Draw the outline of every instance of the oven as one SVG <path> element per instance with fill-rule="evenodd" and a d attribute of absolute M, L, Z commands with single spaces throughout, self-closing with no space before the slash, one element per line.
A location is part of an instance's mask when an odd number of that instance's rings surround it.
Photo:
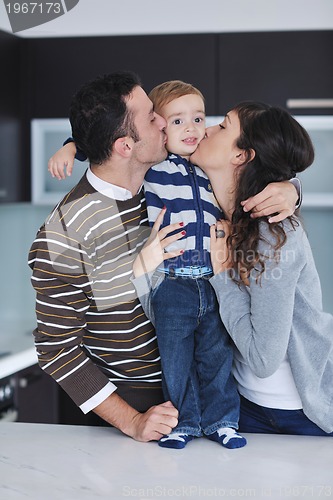
<path fill-rule="evenodd" d="M 18 416 L 18 412 L 15 403 L 15 394 L 16 380 L 15 376 L 11 376 L 0 379 L 0 422 L 12 422 L 17 421 Z"/>

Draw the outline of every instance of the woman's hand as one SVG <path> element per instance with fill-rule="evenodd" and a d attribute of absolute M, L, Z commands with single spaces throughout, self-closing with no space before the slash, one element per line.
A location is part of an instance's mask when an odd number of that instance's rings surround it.
<path fill-rule="evenodd" d="M 251 217 L 256 218 L 266 216 L 271 216 L 268 221 L 269 223 L 276 222 L 280 222 L 295 212 L 296 205 L 299 195 L 294 185 L 288 181 L 278 182 L 269 184 L 258 194 L 248 199 L 241 202 L 244 211 L 249 212 L 251 211 Z"/>
<path fill-rule="evenodd" d="M 177 230 L 183 227 L 183 222 L 171 224 L 161 229 L 160 228 L 167 208 L 163 208 L 157 218 L 152 228 L 151 233 L 146 243 L 134 262 L 133 267 L 133 273 L 136 278 L 146 273 L 154 271 L 164 260 L 181 255 L 184 251 L 182 249 L 169 252 L 165 252 L 165 248 L 172 243 L 182 238 L 186 235 L 186 231 L 182 230 L 172 236 L 168 236 L 168 234 Z"/>
<path fill-rule="evenodd" d="M 228 249 L 227 240 L 230 233 L 230 222 L 223 220 L 219 220 L 216 224 L 211 226 L 210 231 L 210 238 L 211 258 L 214 274 L 217 274 L 226 270 L 232 267 L 232 261 L 229 247 Z"/>
<path fill-rule="evenodd" d="M 71 175 L 73 168 L 76 151 L 76 147 L 74 142 L 70 142 L 57 151 L 48 161 L 48 170 L 52 177 L 56 177 L 58 180 L 65 179 L 66 175 L 69 176 Z"/>

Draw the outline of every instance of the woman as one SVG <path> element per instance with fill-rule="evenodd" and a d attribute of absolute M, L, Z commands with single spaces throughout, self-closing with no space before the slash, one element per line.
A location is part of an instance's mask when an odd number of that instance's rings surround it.
<path fill-rule="evenodd" d="M 306 131 L 286 111 L 259 103 L 241 103 L 227 114 L 222 124 L 207 129 L 207 135 L 190 159 L 204 170 L 210 179 L 215 194 L 225 214 L 226 220 L 220 221 L 211 228 L 211 252 L 214 274 L 210 281 L 218 297 L 221 317 L 236 347 L 235 352 L 234 373 L 241 396 L 241 412 L 239 428 L 241 432 L 274 433 L 333 436 L 333 317 L 322 311 L 320 284 L 309 243 L 299 218 L 293 215 L 281 223 L 268 224 L 266 218 L 252 219 L 243 211 L 240 201 L 257 193 L 271 182 L 285 180 L 306 169 L 313 162 L 314 154 L 312 143 Z"/>

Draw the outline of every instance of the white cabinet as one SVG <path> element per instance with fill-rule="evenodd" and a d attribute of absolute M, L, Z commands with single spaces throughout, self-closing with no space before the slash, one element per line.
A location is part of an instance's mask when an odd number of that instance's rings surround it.
<path fill-rule="evenodd" d="M 31 123 L 31 176 L 32 174 L 31 183 L 32 189 L 31 198 L 33 204 L 54 206 L 64 197 L 79 180 L 82 176 L 88 163 L 75 160 L 73 172 L 71 176 L 59 181 L 59 180 L 52 178 L 48 170 L 48 161 L 55 152 L 62 147 L 64 141 L 71 136 L 71 128 L 69 120 L 65 118 L 61 119 L 34 119 Z"/>
<path fill-rule="evenodd" d="M 314 145 L 315 151 L 315 159 L 313 165 L 305 171 L 298 176 L 302 181 L 304 196 L 303 207 L 320 208 L 329 207 L 333 208 L 333 116 L 294 116 L 297 120 L 308 132 Z"/>

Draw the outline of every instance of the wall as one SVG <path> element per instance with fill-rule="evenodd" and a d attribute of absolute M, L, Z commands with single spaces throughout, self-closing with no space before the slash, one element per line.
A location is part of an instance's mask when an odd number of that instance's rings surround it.
<path fill-rule="evenodd" d="M 5 291 L 2 295 L 0 306 L 0 334 L 12 334 L 14 339 L 21 330 L 23 335 L 31 335 L 36 325 L 35 310 L 35 293 L 30 283 L 31 271 L 27 264 L 30 247 L 38 229 L 50 211 L 52 207 L 40 206 L 34 206 L 29 203 L 9 203 L 0 205 L 0 224 L 3 241 L 1 252 L 2 268 L 1 272 L 2 284 Z"/>
<path fill-rule="evenodd" d="M 192 0 L 168 0 L 166 4 L 158 3 L 154 0 L 129 0 L 124 9 L 124 3 L 107 0 L 80 0 L 75 8 L 58 18 L 45 24 L 17 33 L 22 37 L 69 37 L 96 36 L 172 34 L 187 33 L 212 33 L 278 31 L 312 30 L 333 29 L 333 7 L 332 0 L 228 0 Z M 5 2 L 0 2 L 0 29 L 11 31 L 5 8 Z M 62 2 L 63 5 L 70 2 Z"/>

